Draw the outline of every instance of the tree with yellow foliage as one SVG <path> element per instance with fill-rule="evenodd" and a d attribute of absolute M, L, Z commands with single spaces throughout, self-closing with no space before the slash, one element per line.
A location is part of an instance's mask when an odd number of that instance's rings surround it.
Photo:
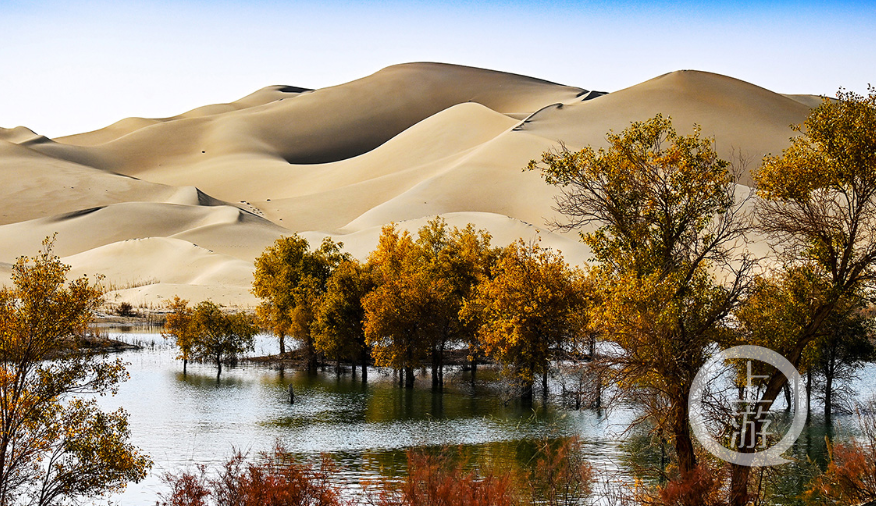
<path fill-rule="evenodd" d="M 377 248 L 371 253 L 368 260 L 377 286 L 363 299 L 366 343 L 372 348 L 372 356 L 376 365 L 395 368 L 403 373 L 405 387 L 414 388 L 414 369 L 422 364 L 430 348 L 431 338 L 437 332 L 434 319 L 429 311 L 438 305 L 439 300 L 450 292 L 449 281 L 441 279 L 432 280 L 427 274 L 416 244 L 408 232 L 398 230 L 394 224 L 383 227 Z"/>
<path fill-rule="evenodd" d="M 755 177 L 759 199 L 757 211 L 759 226 L 766 235 L 774 240 L 773 245 L 786 265 L 793 270 L 806 265 L 818 278 L 823 288 L 820 295 L 796 324 L 798 328 L 790 337 L 785 357 L 795 366 L 801 365 L 806 348 L 823 333 L 825 325 L 839 313 L 858 306 L 856 299 L 863 293 L 873 289 L 876 276 L 876 89 L 870 87 L 867 97 L 840 90 L 836 100 L 825 100 L 809 114 L 803 125 L 795 128 L 800 133 L 780 156 L 767 156 Z M 730 502 L 732 506 L 743 506 L 748 500 L 749 467 L 734 465 L 731 471 Z M 767 408 L 775 401 L 788 379 L 777 370 L 768 379 L 758 405 Z"/>
<path fill-rule="evenodd" d="M 736 255 L 733 247 L 744 238 L 749 222 L 735 196 L 735 178 L 727 162 L 717 157 L 712 140 L 701 138 L 698 126 L 691 135 L 678 135 L 669 120 L 659 115 L 644 122 L 636 122 L 619 134 L 608 133 L 608 148 L 543 153 L 541 162 L 530 161 L 529 169 L 540 169 L 546 181 L 558 187 L 557 209 L 569 220 L 557 225 L 565 229 L 580 229 L 582 240 L 590 247 L 598 263 L 591 271 L 600 304 L 592 304 L 588 323 L 605 338 L 618 346 L 620 353 L 612 357 L 613 367 L 607 370 L 623 390 L 646 402 L 647 411 L 659 430 L 674 443 L 682 481 L 697 468 L 688 417 L 688 398 L 694 377 L 708 358 L 709 350 L 728 328 L 725 322 L 747 287 L 752 261 L 744 255 Z M 711 272 L 723 269 L 727 283 L 718 283 Z"/>
<path fill-rule="evenodd" d="M 192 316 L 192 323 L 196 329 L 197 335 L 192 347 L 192 355 L 194 359 L 203 362 L 213 362 L 217 367 L 217 375 L 221 375 L 223 362 L 236 362 L 239 356 L 245 352 L 253 350 L 254 338 L 258 331 L 250 316 L 242 312 L 225 312 L 216 304 L 211 301 L 203 301 L 194 308 Z"/>
<path fill-rule="evenodd" d="M 311 330 L 315 317 L 315 305 L 325 290 L 327 281 L 334 269 L 350 256 L 341 252 L 342 243 L 335 243 L 329 238 L 325 238 L 318 249 L 311 252 L 308 241 L 296 234 L 290 237 L 281 237 L 256 259 L 253 286 L 253 293 L 262 300 L 257 309 L 257 316 L 261 326 L 277 335 L 280 341 L 280 352 L 285 354 L 285 338 L 288 334 L 298 340 L 303 346 L 309 370 L 315 370 L 317 357 L 315 352 Z"/>
<path fill-rule="evenodd" d="M 519 240 L 502 251 L 493 270 L 492 276 L 478 284 L 462 311 L 464 318 L 480 322 L 477 336 L 485 352 L 503 365 L 522 384 L 522 399 L 531 400 L 535 378 L 541 375 L 543 392 L 547 393 L 547 380 L 551 361 L 557 357 L 559 351 L 578 335 L 578 312 L 583 309 L 582 294 L 576 289 L 577 279 L 581 273 L 570 268 L 559 253 L 539 246 L 537 242 L 529 243 Z"/>
<path fill-rule="evenodd" d="M 433 306 L 426 311 L 432 321 L 430 326 L 434 331 L 430 337 L 430 347 L 433 388 L 440 390 L 443 386 L 444 355 L 449 346 L 471 342 L 476 330 L 474 323 L 461 319 L 460 314 L 465 299 L 469 297 L 476 285 L 487 276 L 491 261 L 496 255 L 490 247 L 490 236 L 485 230 L 476 230 L 471 223 L 462 229 L 455 227 L 449 230 L 443 218 L 437 216 L 419 229 L 415 245 L 423 275 L 433 284 L 446 290 L 437 297 L 429 299 Z"/>
<path fill-rule="evenodd" d="M 364 300 L 366 340 L 371 347 L 376 364 L 396 368 L 404 372 L 406 386 L 413 387 L 413 373 L 427 358 L 431 358 L 433 387 L 440 390 L 443 386 L 444 356 L 449 346 L 469 342 L 476 329 L 471 323 L 459 318 L 463 302 L 478 281 L 485 276 L 490 261 L 489 234 L 483 231 L 476 231 L 472 224 L 461 230 L 457 228 L 449 229 L 442 218 L 436 217 L 420 229 L 416 241 L 407 231 L 401 232 L 393 225 L 384 227 L 377 249 L 369 256 L 369 263 L 376 287 Z"/>
<path fill-rule="evenodd" d="M 151 466 L 151 461 L 129 442 L 128 415 L 123 409 L 103 413 L 93 398 L 80 395 L 114 393 L 128 375 L 121 360 L 108 360 L 82 348 L 82 339 L 94 312 L 102 302 L 102 289 L 83 278 L 66 282 L 68 268 L 52 253 L 52 240 L 46 239 L 42 253 L 34 258 L 19 257 L 12 270 L 13 287 L 0 288 L 0 504 L 46 506 L 58 504 L 76 504 L 91 497 L 124 489 L 127 482 L 142 480 Z"/>
<path fill-rule="evenodd" d="M 179 349 L 179 355 L 175 358 L 183 360 L 183 374 L 186 375 L 187 365 L 188 361 L 192 359 L 192 352 L 197 336 L 198 330 L 194 322 L 193 316 L 194 312 L 192 308 L 188 306 L 188 301 L 175 296 L 166 307 L 172 311 L 167 315 L 162 334 L 165 339 L 172 339 L 174 344 Z"/>
<path fill-rule="evenodd" d="M 169 306 L 175 311 L 168 315 L 163 334 L 167 338 L 172 338 L 180 351 L 178 358 L 184 360 L 184 374 L 187 361 L 191 359 L 200 362 L 213 362 L 217 367 L 217 376 L 221 375 L 222 364 L 229 362 L 234 363 L 240 354 L 253 349 L 253 341 L 258 329 L 250 316 L 242 312 L 227 312 L 211 301 L 203 301 L 193 308 L 188 306 L 188 301 L 175 297 Z"/>
<path fill-rule="evenodd" d="M 361 366 L 363 383 L 367 381 L 367 369 L 370 359 L 370 348 L 366 342 L 364 325 L 365 313 L 362 300 L 374 287 L 374 282 L 369 268 L 353 259 L 341 262 L 328 279 L 325 293 L 317 305 L 316 315 L 313 331 L 315 349 L 329 358 L 339 362 L 343 359 L 348 359 L 352 362 L 354 376 L 357 361 Z"/>

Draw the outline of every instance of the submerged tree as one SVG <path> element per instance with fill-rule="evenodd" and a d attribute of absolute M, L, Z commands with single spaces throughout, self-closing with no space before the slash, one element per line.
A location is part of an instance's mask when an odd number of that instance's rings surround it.
<path fill-rule="evenodd" d="M 301 342 L 308 360 L 309 369 L 314 370 L 316 366 L 316 356 L 311 331 L 315 316 L 315 305 L 326 288 L 326 283 L 332 272 L 343 260 L 349 260 L 349 255 L 341 253 L 342 243 L 335 243 L 329 238 L 325 238 L 318 249 L 311 252 L 307 240 L 297 235 L 279 239 L 260 256 L 256 259 L 253 286 L 253 293 L 262 300 L 257 309 L 257 315 L 262 327 L 276 334 L 280 341 L 280 352 L 285 354 L 285 336 L 290 335 Z"/>
<path fill-rule="evenodd" d="M 92 496 L 122 490 L 128 482 L 142 480 L 152 462 L 129 442 L 128 414 L 122 409 L 111 412 L 102 412 L 93 398 L 83 394 L 114 394 L 128 375 L 121 360 L 110 360 L 82 348 L 82 339 L 94 312 L 102 302 L 102 290 L 84 278 L 66 282 L 68 269 L 52 252 L 52 241 L 47 239 L 42 252 L 35 258 L 19 258 L 12 270 L 13 287 L 0 288 L 0 504 L 39 506 L 80 503 Z"/>
<path fill-rule="evenodd" d="M 201 362 L 213 362 L 217 367 L 218 371 L 217 375 L 221 375 L 222 363 L 235 362 L 241 354 L 253 350 L 253 341 L 258 329 L 250 316 L 242 312 L 233 313 L 225 312 L 217 305 L 210 301 L 203 301 L 193 308 L 188 307 L 188 301 L 175 297 L 169 306 L 175 311 L 168 316 L 163 335 L 174 338 L 175 344 L 180 350 L 179 358 L 184 360 L 184 373 L 186 361 L 190 359 Z"/>
<path fill-rule="evenodd" d="M 188 301 L 175 296 L 171 302 L 167 306 L 171 311 L 167 316 L 162 335 L 166 339 L 172 339 L 174 344 L 179 349 L 179 354 L 176 358 L 183 360 L 183 373 L 186 374 L 187 366 L 188 361 L 192 359 L 193 349 L 197 338 L 198 329 L 194 323 L 193 314 L 193 309 L 188 305 Z"/>
<path fill-rule="evenodd" d="M 443 388 L 444 356 L 449 346 L 470 342 L 477 330 L 475 324 L 460 317 L 465 298 L 469 298 L 477 284 L 485 278 L 494 254 L 490 247 L 490 236 L 485 230 L 477 230 L 469 223 L 464 229 L 448 228 L 443 218 L 436 217 L 419 229 L 416 244 L 422 275 L 432 284 L 442 283 L 446 291 L 442 296 L 428 300 L 434 305 L 425 312 L 431 318 L 430 327 L 433 331 L 430 342 L 433 388 Z"/>
<path fill-rule="evenodd" d="M 197 334 L 192 351 L 193 359 L 205 362 L 213 362 L 216 366 L 220 375 L 223 362 L 235 362 L 242 353 L 252 350 L 254 337 L 258 331 L 251 318 L 246 314 L 242 312 L 233 313 L 223 312 L 219 306 L 210 301 L 203 301 L 194 308 L 192 318 Z"/>
<path fill-rule="evenodd" d="M 792 342 L 785 357 L 796 367 L 802 362 L 807 346 L 823 334 L 825 325 L 836 313 L 853 306 L 860 294 L 872 289 L 876 269 L 876 89 L 870 88 L 867 97 L 840 90 L 835 101 L 826 100 L 809 114 L 803 125 L 795 128 L 800 134 L 780 156 L 765 158 L 762 167 L 755 176 L 759 197 L 758 216 L 761 229 L 775 241 L 773 245 L 788 265 L 813 265 L 824 286 L 823 295 L 799 322 L 799 332 L 790 337 Z M 748 500 L 749 467 L 732 465 L 730 502 L 732 506 L 743 506 Z M 769 409 L 787 382 L 787 378 L 777 370 L 769 377 L 758 404 Z"/>
<path fill-rule="evenodd" d="M 357 361 L 361 366 L 363 382 L 367 380 L 367 368 L 370 361 L 370 349 L 365 339 L 363 298 L 374 289 L 374 281 L 369 268 L 355 260 L 347 260 L 340 263 L 329 278 L 327 282 L 326 290 L 317 307 L 313 330 L 315 348 L 328 358 L 337 360 L 348 359 L 353 363 L 354 375 Z"/>
<path fill-rule="evenodd" d="M 648 414 L 675 445 L 679 471 L 683 480 L 697 468 L 688 417 L 688 399 L 694 376 L 706 361 L 711 347 L 725 330 L 725 321 L 746 287 L 751 260 L 734 254 L 733 247 L 742 239 L 748 224 L 735 197 L 735 178 L 727 162 L 717 157 L 712 140 L 701 138 L 698 126 L 688 136 L 678 135 L 669 120 L 659 115 L 644 122 L 636 122 L 619 134 L 608 134 L 609 148 L 543 153 L 541 163 L 530 161 L 529 169 L 540 169 L 546 181 L 560 188 L 557 209 L 569 220 L 555 225 L 568 230 L 580 230 L 582 240 L 590 247 L 598 263 L 591 271 L 600 304 L 593 305 L 588 316 L 593 329 L 618 346 L 621 353 L 613 358 L 615 367 L 608 369 L 623 390 L 648 401 Z M 724 269 L 728 282 L 718 284 L 711 272 Z"/>
<path fill-rule="evenodd" d="M 392 367 L 403 372 L 405 387 L 414 388 L 414 369 L 422 364 L 430 347 L 431 337 L 436 332 L 433 315 L 428 313 L 450 292 L 449 281 L 441 279 L 431 280 L 426 275 L 414 241 L 406 231 L 400 233 L 393 224 L 383 228 L 377 248 L 368 257 L 377 287 L 364 298 L 366 343 L 372 348 L 372 354 L 376 365 Z"/>
<path fill-rule="evenodd" d="M 557 358 L 565 345 L 574 338 L 578 329 L 578 312 L 583 308 L 582 295 L 577 289 L 576 279 L 581 274 L 571 270 L 558 252 L 519 240 L 503 250 L 497 261 L 491 278 L 482 281 L 475 289 L 472 298 L 466 303 L 463 314 L 466 319 L 479 322 L 478 337 L 485 352 L 499 361 L 522 384 L 522 398 L 531 400 L 536 377 L 541 376 L 543 392 L 547 393 L 547 379 L 551 361 Z"/>
<path fill-rule="evenodd" d="M 771 275 L 755 278 L 752 293 L 735 313 L 740 325 L 734 344 L 753 344 L 766 347 L 786 356 L 792 352 L 811 312 L 824 302 L 831 289 L 824 276 L 814 264 L 790 266 Z M 837 383 L 850 377 L 854 371 L 874 356 L 873 333 L 873 321 L 864 314 L 865 308 L 863 294 L 845 299 L 843 303 L 852 306 L 839 306 L 825 322 L 818 336 L 807 345 L 797 367 L 800 371 L 824 380 L 823 390 L 825 418 L 830 420 L 836 399 Z M 753 374 L 766 377 L 773 372 L 772 367 L 757 362 L 753 367 Z"/>
<path fill-rule="evenodd" d="M 377 288 L 365 298 L 366 336 L 373 349 L 376 363 L 404 370 L 406 386 L 413 386 L 413 369 L 421 365 L 427 358 L 431 358 L 433 388 L 441 389 L 443 384 L 444 356 L 450 346 L 470 342 L 475 331 L 475 325 L 459 317 L 464 299 L 470 295 L 475 285 L 486 273 L 493 253 L 489 246 L 490 236 L 484 231 L 476 231 L 470 223 L 465 229 L 448 228 L 443 218 L 435 217 L 419 230 L 416 241 L 408 232 L 399 232 L 393 224 L 384 228 L 377 248 L 368 258 Z"/>

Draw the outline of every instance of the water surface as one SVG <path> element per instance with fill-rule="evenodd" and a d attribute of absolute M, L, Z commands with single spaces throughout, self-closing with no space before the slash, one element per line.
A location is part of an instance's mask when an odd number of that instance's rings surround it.
<path fill-rule="evenodd" d="M 472 388 L 468 374 L 454 369 L 445 374 L 447 386 L 443 393 L 433 393 L 428 378 L 418 378 L 415 390 L 399 388 L 390 370 L 370 369 L 367 386 L 347 371 L 338 377 L 333 369 L 316 375 L 255 365 L 224 367 L 218 379 L 215 366 L 189 363 L 187 374 L 183 374 L 181 361 L 175 360 L 176 353 L 157 333 L 119 332 L 120 339 L 145 345 L 143 349 L 121 353 L 131 376 L 116 396 L 99 400 L 107 410 L 122 406 L 129 412 L 132 441 L 155 461 L 151 475 L 110 500 L 120 505 L 153 506 L 164 487 L 159 476 L 201 464 L 217 466 L 238 449 L 252 454 L 269 449 L 278 441 L 303 459 L 315 459 L 322 453 L 331 453 L 342 469 L 336 478 L 355 491 L 362 479 L 404 473 L 405 453 L 410 448 L 457 446 L 472 457 L 527 465 L 537 440 L 575 435 L 581 438 L 585 455 L 601 475 L 631 474 L 636 465 L 657 465 L 660 453 L 644 446 L 648 437 L 640 432 L 624 433 L 636 413 L 635 408 L 606 411 L 566 409 L 552 402 L 523 406 L 502 390 L 500 383 L 484 381 Z M 815 416 L 792 452 L 803 462 L 824 462 L 824 422 Z M 799 465 L 777 470 L 788 497 L 795 495 L 812 467 Z M 876 368 L 868 367 L 855 387 L 862 398 L 873 394 Z M 276 340 L 264 335 L 257 338 L 255 355 L 277 353 Z M 854 420 L 848 416 L 837 416 L 836 423 L 853 431 Z M 287 393 L 290 383 L 296 392 L 296 404 L 290 405 Z M 478 372 L 481 379 L 495 373 L 482 369 Z"/>

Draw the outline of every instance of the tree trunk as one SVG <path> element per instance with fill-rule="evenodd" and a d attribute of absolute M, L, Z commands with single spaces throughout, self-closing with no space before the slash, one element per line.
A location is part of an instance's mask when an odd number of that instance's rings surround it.
<path fill-rule="evenodd" d="M 812 379 L 812 372 L 810 367 L 807 371 L 806 389 L 807 403 L 807 416 L 811 410 L 811 401 Z"/>
<path fill-rule="evenodd" d="M 834 301 L 824 304 L 815 311 L 813 318 L 803 331 L 794 348 L 786 358 L 795 367 L 799 366 L 804 349 L 815 337 L 824 322 L 836 306 L 836 299 Z M 729 506 L 745 506 L 749 500 L 748 484 L 751 467 L 737 464 L 731 464 L 731 477 Z M 787 380 L 782 371 L 776 371 L 771 375 L 759 404 L 765 412 L 769 410 Z M 762 425 L 759 419 L 754 419 L 754 433 L 759 433 Z M 743 452 L 753 452 L 753 449 L 747 449 L 743 447 L 737 450 Z"/>
<path fill-rule="evenodd" d="M 521 401 L 526 405 L 531 405 L 533 399 L 534 379 L 524 380 L 522 386 L 521 397 Z"/>
<path fill-rule="evenodd" d="M 477 358 L 476 356 L 472 358 L 471 365 L 471 374 L 470 379 L 472 386 L 475 384 L 476 380 L 478 361 L 477 363 Z"/>
<path fill-rule="evenodd" d="M 285 354 L 285 336 L 282 332 L 279 336 L 279 340 L 280 352 L 281 355 Z"/>
<path fill-rule="evenodd" d="M 184 368 L 183 366 L 183 371 L 184 377 L 186 376 L 187 372 L 187 360 L 185 357 L 183 360 Z"/>
<path fill-rule="evenodd" d="M 338 358 L 336 360 L 336 377 L 340 377 L 341 373 L 341 360 L 342 359 Z"/>
<path fill-rule="evenodd" d="M 832 418 L 833 379 L 834 373 L 830 364 L 829 364 L 825 371 L 825 390 L 824 411 L 825 423 L 829 425 Z"/>
<path fill-rule="evenodd" d="M 443 351 L 440 347 L 433 350 L 432 357 L 432 369 L 431 373 L 433 390 L 439 391 L 443 391 Z"/>
<path fill-rule="evenodd" d="M 548 373 L 547 369 L 543 372 L 542 379 L 542 396 L 546 399 L 548 396 Z"/>
<path fill-rule="evenodd" d="M 696 467 L 696 457 L 688 423 L 689 421 L 689 411 L 686 397 L 682 400 L 676 399 L 672 427 L 678 461 L 678 466 L 680 475 L 683 481 Z"/>
<path fill-rule="evenodd" d="M 443 373 L 444 365 L 445 345 L 443 342 L 439 348 L 438 365 L 438 382 L 439 390 L 443 390 Z"/>
<path fill-rule="evenodd" d="M 440 387 L 439 385 L 438 370 L 438 365 L 440 361 L 438 349 L 433 347 L 432 351 L 431 364 L 431 371 L 432 389 L 437 391 Z"/>
<path fill-rule="evenodd" d="M 220 374 L 221 375 L 222 370 L 221 355 L 218 355 L 217 353 L 216 360 L 216 364 L 218 368 L 217 378 Z"/>
<path fill-rule="evenodd" d="M 406 366 L 404 369 L 405 388 L 409 389 L 413 389 L 415 377 L 414 376 L 414 369 L 410 366 Z"/>
<path fill-rule="evenodd" d="M 596 409 L 601 409 L 602 378 L 601 370 L 595 367 L 593 373 L 595 385 L 595 392 L 591 401 L 591 408 Z"/>
<path fill-rule="evenodd" d="M 318 362 L 318 357 L 312 347 L 308 344 L 306 344 L 307 364 L 307 368 L 308 372 L 312 374 L 317 372 Z"/>

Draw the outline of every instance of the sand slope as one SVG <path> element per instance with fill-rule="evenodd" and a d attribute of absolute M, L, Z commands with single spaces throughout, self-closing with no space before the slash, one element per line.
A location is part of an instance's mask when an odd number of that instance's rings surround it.
<path fill-rule="evenodd" d="M 765 154 L 778 154 L 787 146 L 792 133 L 789 125 L 802 123 L 814 101 L 802 98 L 798 100 L 726 76 L 696 71 L 677 71 L 653 79 L 632 87 L 589 101 L 561 107 L 549 107 L 530 117 L 521 130 L 556 141 L 562 140 L 570 148 L 579 148 L 586 145 L 605 146 L 605 133 L 611 130 L 620 132 L 633 121 L 643 121 L 659 113 L 671 117 L 677 132 L 689 134 L 695 123 L 701 126 L 703 136 L 715 138 L 719 155 L 728 160 L 737 162 L 740 156 L 747 162 L 749 170 L 757 167 Z M 750 177 L 742 181 L 750 184 Z"/>
<path fill-rule="evenodd" d="M 254 258 L 277 238 L 298 231 L 315 244 L 329 234 L 361 259 L 375 246 L 382 226 L 393 221 L 413 232 L 436 214 L 458 227 L 470 222 L 491 232 L 497 245 L 523 237 L 560 250 L 573 263 L 585 262 L 588 252 L 574 234 L 561 235 L 548 230 L 544 220 L 553 217 L 554 189 L 544 184 L 537 173 L 521 171 L 528 161 L 561 142 L 572 148 L 605 145 L 605 133 L 661 113 L 671 116 L 678 130 L 687 133 L 695 122 L 716 139 L 721 156 L 742 155 L 754 170 L 764 153 L 778 153 L 789 144 L 792 123 L 799 123 L 820 98 L 806 95 L 783 95 L 728 77 L 696 71 L 673 72 L 608 95 L 513 74 L 445 64 L 419 63 L 393 66 L 353 82 L 318 90 L 272 85 L 234 102 L 204 106 L 169 118 L 127 118 L 100 130 L 52 140 L 22 127 L 0 130 L 0 173 L 4 178 L 0 208 L 0 279 L 6 279 L 16 256 L 35 254 L 43 237 L 57 233 L 56 251 L 73 266 L 73 275 L 105 273 L 111 303 L 126 300 L 139 304 L 157 304 L 176 294 L 195 301 L 210 298 L 226 304 L 250 305 L 256 302 L 249 291 Z"/>

